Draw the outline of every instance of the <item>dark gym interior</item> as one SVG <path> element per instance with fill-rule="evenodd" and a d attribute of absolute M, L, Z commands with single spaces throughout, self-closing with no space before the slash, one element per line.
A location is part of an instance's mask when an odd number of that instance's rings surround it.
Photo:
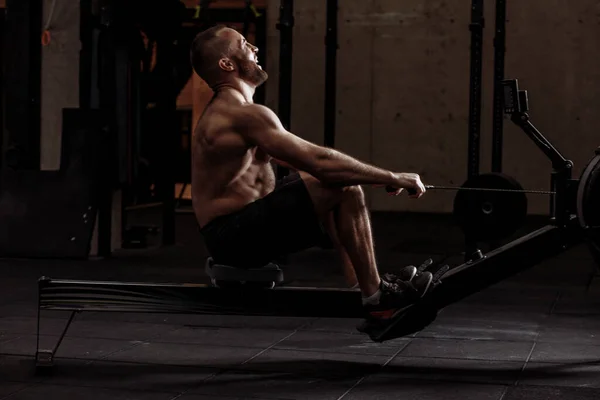
<path fill-rule="evenodd" d="M 277 0 L 0 0 L 0 127 L 0 399 L 389 399 L 592 400 L 600 397 L 600 160 L 597 47 L 600 36 L 596 1 L 566 2 L 448 1 Z M 192 69 L 189 50 L 196 34 L 218 23 L 233 27 L 259 48 L 258 61 L 269 73 L 269 80 L 255 91 L 254 101 L 275 110 L 285 128 L 316 145 L 331 147 L 381 168 L 420 173 L 428 192 L 419 200 L 387 195 L 386 188 L 363 187 L 370 213 L 378 270 L 393 273 L 429 260 L 438 284 L 382 331 L 361 329 L 360 291 L 348 285 L 338 257 L 326 236 L 322 245 L 274 260 L 272 265 L 251 271 L 225 266 L 210 267 L 211 255 L 202 238 L 192 204 L 192 147 L 195 128 L 214 93 Z M 272 165 L 279 178 L 290 171 Z"/>

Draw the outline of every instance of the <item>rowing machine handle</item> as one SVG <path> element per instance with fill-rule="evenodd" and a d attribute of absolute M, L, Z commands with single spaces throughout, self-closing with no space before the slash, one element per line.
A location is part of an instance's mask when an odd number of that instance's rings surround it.
<path fill-rule="evenodd" d="M 393 187 L 388 185 L 387 187 L 386 185 L 386 190 L 388 193 L 392 193 L 396 192 L 397 189 Z M 409 195 L 416 195 L 416 190 L 409 188 L 407 189 L 405 189 Z"/>

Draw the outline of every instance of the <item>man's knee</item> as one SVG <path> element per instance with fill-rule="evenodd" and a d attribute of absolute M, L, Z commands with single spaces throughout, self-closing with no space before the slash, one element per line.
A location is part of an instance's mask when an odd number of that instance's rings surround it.
<path fill-rule="evenodd" d="M 365 197 L 363 189 L 359 185 L 342 187 L 324 184 L 316 178 L 308 174 L 301 173 L 301 176 L 304 181 L 307 188 L 316 207 L 320 214 L 331 210 L 343 202 L 351 199 L 359 203 L 364 203 L 364 199 Z"/>
<path fill-rule="evenodd" d="M 347 197 L 350 197 L 360 199 L 364 199 L 365 196 L 362 187 L 358 185 L 353 185 L 355 186 L 349 186 L 342 188 L 343 195 Z"/>
<path fill-rule="evenodd" d="M 342 187 L 322 184 L 322 190 L 326 197 L 335 205 L 337 205 L 344 201 L 353 200 L 361 201 L 365 198 L 364 192 L 361 186 L 350 186 Z"/>

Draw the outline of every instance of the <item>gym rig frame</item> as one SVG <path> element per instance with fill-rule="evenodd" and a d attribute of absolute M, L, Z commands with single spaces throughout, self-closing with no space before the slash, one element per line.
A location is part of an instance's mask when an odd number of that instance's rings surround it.
<path fill-rule="evenodd" d="M 205 284 L 109 282 L 74 280 L 57 280 L 42 276 L 39 280 L 36 367 L 51 367 L 56 353 L 76 313 L 83 311 L 153 313 L 315 317 L 360 318 L 364 316 L 361 305 L 360 291 L 353 289 L 295 287 L 276 286 L 272 289 L 242 285 L 232 288 L 221 288 Z M 526 91 L 520 91 L 516 80 L 503 81 L 505 111 L 511 118 L 544 153 L 552 163 L 552 186 L 556 199 L 551 203 L 550 218 L 547 225 L 484 254 L 479 250 L 475 251 L 467 261 L 450 269 L 440 277 L 440 283 L 419 301 L 402 313 L 388 330 L 369 334 L 372 340 L 380 342 L 419 331 L 435 320 L 438 311 L 460 300 L 536 265 L 544 260 L 555 256 L 584 241 L 585 233 L 576 212 L 579 180 L 572 179 L 572 162 L 564 158 L 536 128 L 529 120 Z M 41 311 L 56 310 L 70 311 L 71 315 L 53 350 L 40 350 L 39 345 Z M 282 280 L 282 272 L 271 263 L 271 272 L 255 271 L 261 278 L 247 280 Z M 583 180 L 598 163 L 600 150 L 588 165 L 582 175 Z M 228 281 L 243 280 L 230 274 Z M 221 266 L 226 269 L 235 270 L 234 268 Z"/>

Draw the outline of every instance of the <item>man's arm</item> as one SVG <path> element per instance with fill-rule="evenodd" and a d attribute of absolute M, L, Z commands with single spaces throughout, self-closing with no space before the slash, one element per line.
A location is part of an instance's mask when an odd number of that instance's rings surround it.
<path fill-rule="evenodd" d="M 237 130 L 242 133 L 248 141 L 259 147 L 272 157 L 290 165 L 296 169 L 305 171 L 325 183 L 345 186 L 366 184 L 381 185 L 390 185 L 396 187 L 413 187 L 410 183 L 403 184 L 402 180 L 398 175 L 386 170 L 369 165 L 333 149 L 322 147 L 307 141 L 285 130 L 279 119 L 273 111 L 266 107 L 259 105 L 243 106 L 241 112 L 235 117 Z"/>

